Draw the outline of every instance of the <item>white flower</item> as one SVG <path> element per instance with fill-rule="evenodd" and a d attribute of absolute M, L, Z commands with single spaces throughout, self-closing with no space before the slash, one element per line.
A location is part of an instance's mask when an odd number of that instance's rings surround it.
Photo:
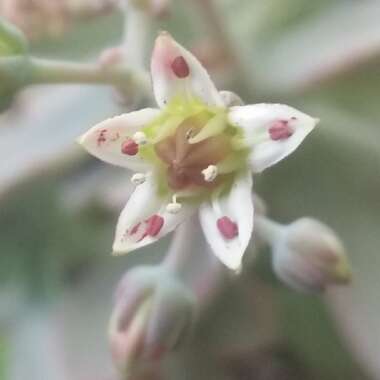
<path fill-rule="evenodd" d="M 231 269 L 236 270 L 240 268 L 243 255 L 251 237 L 253 228 L 252 173 L 259 172 L 276 163 L 294 151 L 316 124 L 317 120 L 289 106 L 276 104 L 235 105 L 241 103 L 226 92 L 219 93 L 205 69 L 194 56 L 180 45 L 168 33 L 161 33 L 156 40 L 151 63 L 151 70 L 154 93 L 159 109 L 148 108 L 114 117 L 96 125 L 80 138 L 80 142 L 90 153 L 106 162 L 144 173 L 133 178 L 139 183 L 119 217 L 113 249 L 116 254 L 123 254 L 154 242 L 172 231 L 189 216 L 199 209 L 199 219 L 207 240 L 218 258 Z"/>

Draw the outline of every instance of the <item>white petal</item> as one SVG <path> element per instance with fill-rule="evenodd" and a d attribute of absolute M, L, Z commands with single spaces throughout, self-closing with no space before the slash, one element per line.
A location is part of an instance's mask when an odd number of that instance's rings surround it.
<path fill-rule="evenodd" d="M 252 148 L 252 152 L 250 156 L 251 167 L 254 172 L 260 172 L 278 162 L 294 151 L 311 131 L 317 123 L 318 119 L 313 118 L 293 108 L 286 105 L 276 104 L 257 104 L 231 108 L 229 114 L 230 121 L 244 130 L 245 139 L 245 143 Z"/>
<path fill-rule="evenodd" d="M 209 202 L 202 204 L 200 210 L 200 222 L 207 241 L 213 250 L 216 256 L 228 267 L 233 270 L 237 270 L 240 268 L 243 255 L 247 247 L 251 237 L 253 228 L 253 204 L 251 191 L 252 185 L 252 174 L 247 170 L 243 175 L 239 176 L 233 185 L 231 191 L 223 197 L 216 198 Z M 218 227 L 218 220 L 226 216 L 231 222 L 236 223 L 238 230 L 237 236 L 232 238 L 226 238 L 221 232 Z"/>
<path fill-rule="evenodd" d="M 151 66 L 151 72 L 154 92 L 157 103 L 160 107 L 164 107 L 170 100 L 178 96 L 183 96 L 190 99 L 195 98 L 200 100 L 209 105 L 223 106 L 223 102 L 216 88 L 205 69 L 193 54 L 188 51 L 180 45 L 167 33 L 163 32 L 157 37 L 152 55 Z"/>
<path fill-rule="evenodd" d="M 118 220 L 113 248 L 114 254 L 123 254 L 150 244 L 158 240 L 173 230 L 195 210 L 193 205 L 182 204 L 181 210 L 175 214 L 167 212 L 166 207 L 169 200 L 158 197 L 156 179 L 150 174 L 145 182 L 137 187 L 129 199 Z M 149 222 L 153 216 L 159 222 L 159 226 L 154 234 L 147 234 Z"/>
<path fill-rule="evenodd" d="M 128 138 L 130 138 L 143 127 L 157 117 L 160 112 L 158 109 L 148 108 L 128 113 L 108 119 L 96 125 L 79 138 L 79 143 L 90 153 L 96 157 L 106 162 L 111 164 L 128 168 L 136 171 L 141 170 L 145 171 L 150 166 L 140 158 L 138 153 L 135 155 L 129 155 L 122 152 L 123 145 Z"/>

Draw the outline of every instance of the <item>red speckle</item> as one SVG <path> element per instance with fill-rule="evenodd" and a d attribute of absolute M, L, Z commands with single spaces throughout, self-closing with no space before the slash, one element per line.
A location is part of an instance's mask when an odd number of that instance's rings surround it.
<path fill-rule="evenodd" d="M 146 238 L 147 236 L 154 237 L 158 235 L 162 228 L 164 223 L 164 219 L 160 216 L 158 215 L 154 215 L 149 218 L 143 222 L 137 224 L 130 229 L 127 233 L 131 236 L 142 232 L 141 236 L 139 236 L 137 242 L 139 242 Z M 143 223 L 144 223 L 144 231 L 139 230 L 142 224 Z"/>
<path fill-rule="evenodd" d="M 288 121 L 284 120 L 279 120 L 275 122 L 274 122 L 270 128 L 269 129 L 269 134 L 271 139 L 275 141 L 282 140 L 284 140 L 292 136 L 294 132 L 290 126 L 289 125 Z"/>
<path fill-rule="evenodd" d="M 161 216 L 157 215 L 153 215 L 146 221 L 147 225 L 145 233 L 147 235 L 153 237 L 157 236 L 160 231 L 162 228 L 164 223 L 164 219 Z"/>
<path fill-rule="evenodd" d="M 107 130 L 105 129 L 104 129 L 99 132 L 99 135 L 97 139 L 97 144 L 99 147 L 102 143 L 106 142 L 107 138 L 106 140 L 106 134 Z"/>
<path fill-rule="evenodd" d="M 217 226 L 220 232 L 223 236 L 224 238 L 228 239 L 232 239 L 238 236 L 238 227 L 236 223 L 232 221 L 229 217 L 225 216 L 223 216 L 217 220 Z"/>
<path fill-rule="evenodd" d="M 122 153 L 128 155 L 133 156 L 137 154 L 139 149 L 139 147 L 137 143 L 132 139 L 130 138 L 128 138 L 122 143 L 121 148 Z"/>
<path fill-rule="evenodd" d="M 179 78 L 185 78 L 189 76 L 190 72 L 189 66 L 183 56 L 179 56 L 175 58 L 171 64 L 171 68 L 175 75 Z"/>
<path fill-rule="evenodd" d="M 130 230 L 129 234 L 132 235 L 136 234 L 141 224 L 142 223 L 138 223 Z"/>

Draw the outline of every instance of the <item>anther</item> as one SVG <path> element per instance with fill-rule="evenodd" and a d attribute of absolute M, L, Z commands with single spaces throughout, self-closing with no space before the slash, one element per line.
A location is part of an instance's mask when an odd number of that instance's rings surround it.
<path fill-rule="evenodd" d="M 166 206 L 166 210 L 167 212 L 172 214 L 176 214 L 181 210 L 182 206 L 181 204 L 177 202 L 176 195 L 173 195 L 172 200 L 173 201 Z"/>
<path fill-rule="evenodd" d="M 133 135 L 133 139 L 137 145 L 143 145 L 147 143 L 147 138 L 144 132 L 138 131 Z"/>
<path fill-rule="evenodd" d="M 206 182 L 210 182 L 214 181 L 217 176 L 218 172 L 218 170 L 217 166 L 213 165 L 209 165 L 206 169 L 202 170 L 202 174 Z"/>
<path fill-rule="evenodd" d="M 142 173 L 135 173 L 131 178 L 131 182 L 135 185 L 139 185 L 144 183 L 146 180 L 146 174 Z"/>

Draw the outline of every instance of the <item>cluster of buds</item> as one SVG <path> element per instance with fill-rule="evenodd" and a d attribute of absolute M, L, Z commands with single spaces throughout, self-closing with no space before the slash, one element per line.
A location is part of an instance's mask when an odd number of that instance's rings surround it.
<path fill-rule="evenodd" d="M 135 373 L 143 366 L 157 362 L 164 355 L 179 345 L 188 334 L 196 315 L 196 299 L 192 292 L 177 278 L 175 274 L 162 266 L 155 267 L 141 267 L 135 268 L 128 272 L 121 281 L 116 293 L 114 309 L 110 320 L 109 335 L 112 355 L 115 365 L 122 374 L 127 375 L 129 371 Z"/>
<path fill-rule="evenodd" d="M 0 3 L 0 15 L 4 17 L 19 27 L 30 39 L 37 39 L 42 36 L 56 37 L 62 35 L 70 25 L 72 20 L 78 18 L 97 16 L 113 9 L 117 6 L 119 0 L 2 0 Z"/>

